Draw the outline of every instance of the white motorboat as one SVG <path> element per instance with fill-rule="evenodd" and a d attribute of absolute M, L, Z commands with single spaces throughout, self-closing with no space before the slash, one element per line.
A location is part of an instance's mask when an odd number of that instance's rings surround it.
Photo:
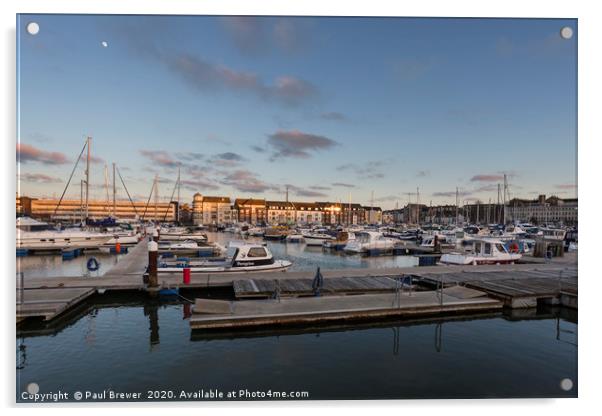
<path fill-rule="evenodd" d="M 159 251 L 177 251 L 191 249 L 197 249 L 200 247 L 197 241 L 191 240 L 185 240 L 181 241 L 159 241 L 158 245 Z"/>
<path fill-rule="evenodd" d="M 542 233 L 544 239 L 547 240 L 563 241 L 565 238 L 566 234 L 566 230 L 562 229 L 546 228 L 539 228 Z"/>
<path fill-rule="evenodd" d="M 355 234 L 352 232 L 340 232 L 334 240 L 327 240 L 323 242 L 323 247 L 325 248 L 338 250 L 342 249 L 351 241 L 355 239 Z"/>
<path fill-rule="evenodd" d="M 230 244 L 227 255 L 225 260 L 216 261 L 212 260 L 196 261 L 189 261 L 185 265 L 177 267 L 166 264 L 159 264 L 158 272 L 181 272 L 184 267 L 189 268 L 192 273 L 215 273 L 260 272 L 283 271 L 291 266 L 293 262 L 286 260 L 275 260 L 268 247 L 261 244 Z"/>
<path fill-rule="evenodd" d="M 303 235 L 306 245 L 311 246 L 322 246 L 325 241 L 331 241 L 337 238 L 329 234 L 321 233 L 315 233 L 311 232 Z"/>
<path fill-rule="evenodd" d="M 355 239 L 349 241 L 344 247 L 344 251 L 354 253 L 362 253 L 374 249 L 385 250 L 394 248 L 399 242 L 398 240 L 384 236 L 382 233 L 374 231 L 363 231 L 355 233 Z"/>
<path fill-rule="evenodd" d="M 510 253 L 501 239 L 485 238 L 487 239 L 473 239 L 473 248 L 471 252 L 445 254 L 441 256 L 440 263 L 444 264 L 467 265 L 498 264 L 513 264 L 523 256 L 517 253 Z"/>
<path fill-rule="evenodd" d="M 305 241 L 305 239 L 303 235 L 301 234 L 290 234 L 285 238 L 285 242 L 288 243 L 304 243 Z"/>
<path fill-rule="evenodd" d="M 49 224 L 27 217 L 19 217 L 16 222 L 16 246 L 18 249 L 41 250 L 59 250 L 73 248 L 95 248 L 101 246 L 109 241 L 113 236 L 109 234 L 91 232 L 77 228 L 71 228 L 64 230 L 57 230 L 52 228 Z"/>
<path fill-rule="evenodd" d="M 168 228 L 161 228 L 159 232 L 159 236 L 160 240 L 168 240 L 172 241 L 181 240 L 193 240 L 201 242 L 207 241 L 207 235 L 199 231 L 191 231 L 184 227 L 170 227 Z"/>
<path fill-rule="evenodd" d="M 254 237 L 263 237 L 265 233 L 265 229 L 263 228 L 258 227 L 248 228 L 248 235 Z"/>

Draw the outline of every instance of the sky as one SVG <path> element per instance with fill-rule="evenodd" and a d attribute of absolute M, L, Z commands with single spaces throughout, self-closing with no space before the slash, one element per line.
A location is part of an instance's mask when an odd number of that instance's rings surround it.
<path fill-rule="evenodd" d="M 389 209 L 417 201 L 427 204 L 454 204 L 458 187 L 461 203 L 497 201 L 497 186 L 507 174 L 510 197 L 534 198 L 539 194 L 576 197 L 576 155 L 577 21 L 573 19 L 473 19 L 72 15 L 18 15 L 17 19 L 18 185 L 21 196 L 60 197 L 87 137 L 92 136 L 90 198 L 106 199 L 105 164 L 112 184 L 112 162 L 116 164 L 132 197 L 146 201 L 157 174 L 160 200 L 170 200 L 179 169 L 181 177 L 181 201 L 191 203 L 192 194 L 284 200 L 288 186 L 290 200 L 355 202 Z M 85 163 L 78 163 L 66 197 L 79 198 Z M 573 38 L 563 39 L 559 30 L 567 26 L 573 29 Z M 39 32 L 32 36 L 26 29 L 29 22 L 38 22 Z M 117 178 L 117 198 L 128 197 Z"/>

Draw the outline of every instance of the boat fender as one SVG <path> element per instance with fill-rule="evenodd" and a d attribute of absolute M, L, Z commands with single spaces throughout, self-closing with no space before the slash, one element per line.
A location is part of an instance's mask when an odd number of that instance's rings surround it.
<path fill-rule="evenodd" d="M 95 257 L 91 257 L 87 262 L 87 269 L 90 271 L 95 271 L 99 269 L 100 265 L 100 264 L 96 258 Z"/>

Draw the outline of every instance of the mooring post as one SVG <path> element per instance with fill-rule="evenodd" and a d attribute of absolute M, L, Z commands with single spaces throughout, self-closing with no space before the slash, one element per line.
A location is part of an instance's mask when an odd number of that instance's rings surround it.
<path fill-rule="evenodd" d="M 148 286 L 153 288 L 158 286 L 157 267 L 158 247 L 158 243 L 154 241 L 149 241 L 148 246 L 148 266 L 149 282 Z"/>
<path fill-rule="evenodd" d="M 23 304 L 24 302 L 24 274 L 22 271 L 18 274 L 20 274 L 20 294 L 21 292 L 20 304 Z"/>

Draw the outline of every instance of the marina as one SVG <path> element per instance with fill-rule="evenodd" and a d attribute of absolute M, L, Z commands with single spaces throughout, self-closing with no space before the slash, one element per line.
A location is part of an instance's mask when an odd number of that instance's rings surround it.
<path fill-rule="evenodd" d="M 500 307 L 521 308 L 536 307 L 539 301 L 577 308 L 577 265 L 565 262 L 558 263 L 475 266 L 432 266 L 401 268 L 324 270 L 319 272 L 311 271 L 264 273 L 235 272 L 224 274 L 214 267 L 205 273 L 199 272 L 186 275 L 185 268 L 161 273 L 157 281 L 158 290 L 179 289 L 178 294 L 185 290 L 215 288 L 231 290 L 237 300 L 233 303 L 239 312 L 256 302 L 252 313 L 217 315 L 200 307 L 194 307 L 195 316 L 191 321 L 191 328 L 216 327 L 231 327 L 233 321 L 260 326 L 276 323 L 280 325 L 322 321 L 326 323 L 339 320 L 377 318 L 415 314 L 423 315 L 482 311 Z M 52 277 L 24 280 L 18 285 L 17 320 L 38 316 L 49 321 L 93 294 L 118 291 L 139 291 L 156 293 L 143 276 L 149 264 L 149 242 L 141 241 L 112 268 L 103 275 L 96 277 Z M 281 298 L 294 298 L 289 309 L 281 304 Z M 261 298 L 279 299 L 275 302 L 241 301 Z M 391 296 L 397 299 L 398 305 L 392 308 Z M 217 309 L 224 312 L 228 300 Z M 421 298 L 426 302 L 416 304 Z"/>
<path fill-rule="evenodd" d="M 578 397 L 579 229 L 576 129 L 577 19 L 376 17 L 258 14 L 205 15 L 24 13 L 16 15 L 17 99 L 15 258 L 16 399 L 17 403 L 140 401 L 534 398 Z"/>

